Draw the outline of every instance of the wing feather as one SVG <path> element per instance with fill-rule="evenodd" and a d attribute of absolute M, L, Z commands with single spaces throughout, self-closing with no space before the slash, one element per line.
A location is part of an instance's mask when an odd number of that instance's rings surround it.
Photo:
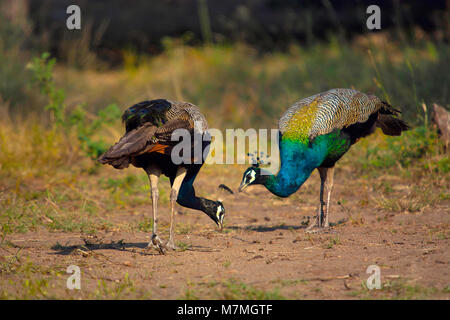
<path fill-rule="evenodd" d="M 126 133 L 123 137 L 98 159 L 102 163 L 107 163 L 111 160 L 120 158 L 126 156 L 130 156 L 138 153 L 145 148 L 152 138 L 157 129 L 158 128 L 150 123 L 147 123 L 143 125 Z"/>
<path fill-rule="evenodd" d="M 172 135 L 176 129 L 187 129 L 191 134 L 195 131 L 202 133 L 207 127 L 206 120 L 196 106 L 188 103 L 174 102 L 162 99 L 144 101 L 134 105 L 126 110 L 123 115 L 122 119 L 126 127 L 126 132 L 124 136 L 97 160 L 103 164 L 110 164 L 117 168 L 121 169 L 127 167 L 133 161 L 133 157 L 148 153 L 155 153 L 170 154 L 172 147 L 179 141 L 172 141 Z"/>

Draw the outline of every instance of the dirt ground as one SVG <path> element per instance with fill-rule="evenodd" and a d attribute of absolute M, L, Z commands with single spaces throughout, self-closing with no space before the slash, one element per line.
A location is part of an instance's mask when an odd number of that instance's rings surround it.
<path fill-rule="evenodd" d="M 72 232 L 56 232 L 43 229 L 36 231 L 8 235 L 6 244 L 0 247 L 2 261 L 18 258 L 21 272 L 2 273 L 1 285 L 4 298 L 51 298 L 74 299 L 110 298 L 191 299 L 361 299 L 370 298 L 429 299 L 446 299 L 450 298 L 449 199 L 413 212 L 406 210 L 391 211 L 380 205 L 381 190 L 371 187 L 370 177 L 352 177 L 347 168 L 337 168 L 333 193 L 330 220 L 333 226 L 328 232 L 312 234 L 304 232 L 308 219 L 316 214 L 318 206 L 319 178 L 316 172 L 296 194 L 287 199 L 277 198 L 259 185 L 223 199 L 226 208 L 225 227 L 221 233 L 203 212 L 177 207 L 175 240 L 181 249 L 161 255 L 155 250 L 146 248 L 150 238 L 150 232 L 110 230 L 89 235 Z M 214 190 L 219 183 L 226 183 L 235 190 L 240 181 L 242 168 L 230 168 L 227 175 L 212 179 L 213 171 L 204 168 L 196 181 L 198 195 L 206 195 L 208 190 Z M 151 214 L 150 198 L 149 203 L 140 205 L 131 210 L 118 210 L 107 214 L 113 224 L 139 222 Z M 70 275 L 65 270 L 70 265 L 79 266 L 81 271 L 81 290 L 68 290 L 65 283 Z M 382 289 L 367 290 L 366 281 L 371 274 L 365 272 L 370 264 L 380 267 Z M 169 205 L 161 204 L 159 210 L 161 238 L 168 239 Z M 381 180 L 393 180 L 393 190 L 407 197 L 410 186 L 395 177 L 387 176 Z M 211 199 L 221 195 L 209 192 Z M 442 189 L 448 187 L 445 181 Z"/>

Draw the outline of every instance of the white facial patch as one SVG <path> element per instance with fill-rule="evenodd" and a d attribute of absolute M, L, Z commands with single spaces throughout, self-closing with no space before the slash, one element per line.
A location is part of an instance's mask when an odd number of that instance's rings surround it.
<path fill-rule="evenodd" d="M 245 183 L 248 184 L 249 184 L 253 182 L 254 180 L 255 182 L 256 172 L 253 170 L 251 171 L 247 174 L 247 177 L 250 176 L 250 178 L 249 182 Z"/>
<path fill-rule="evenodd" d="M 221 220 L 221 214 L 223 211 L 222 206 L 218 206 L 216 214 L 217 219 L 220 220 Z"/>

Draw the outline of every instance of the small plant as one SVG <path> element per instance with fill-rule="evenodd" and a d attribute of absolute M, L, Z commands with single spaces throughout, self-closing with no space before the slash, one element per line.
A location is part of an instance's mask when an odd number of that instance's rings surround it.
<path fill-rule="evenodd" d="M 328 249 L 332 249 L 335 245 L 337 245 L 341 244 L 341 242 L 339 238 L 337 236 L 336 238 L 332 238 L 328 240 L 330 241 L 326 244 L 326 248 Z"/>
<path fill-rule="evenodd" d="M 190 300 L 199 300 L 199 298 L 197 294 L 192 288 L 188 287 L 189 288 L 186 288 L 183 299 Z"/>
<path fill-rule="evenodd" d="M 27 299 L 40 297 L 44 298 L 48 295 L 48 291 L 47 290 L 49 286 L 48 280 L 46 279 L 25 279 L 22 284 L 23 286 L 24 293 L 24 297 Z"/>
<path fill-rule="evenodd" d="M 184 251 L 188 250 L 191 246 L 190 244 L 180 241 L 178 241 L 177 240 L 176 245 L 179 249 L 179 251 Z"/>
<path fill-rule="evenodd" d="M 55 125 L 63 125 L 65 121 L 65 113 L 66 107 L 64 103 L 65 98 L 65 94 L 64 90 L 56 88 L 53 79 L 52 71 L 56 62 L 56 58 L 49 59 L 50 55 L 47 51 L 39 57 L 35 57 L 32 62 L 27 65 L 27 68 L 32 71 L 32 79 L 37 85 L 42 95 L 46 96 L 49 100 L 44 110 L 49 110 Z"/>
<path fill-rule="evenodd" d="M 126 272 L 123 279 L 117 282 L 112 285 L 108 285 L 106 281 L 102 279 L 97 281 L 97 289 L 95 295 L 99 298 L 104 298 L 106 297 L 116 299 L 122 299 L 130 296 L 136 292 L 136 288 L 134 282 L 129 277 L 128 273 Z"/>
<path fill-rule="evenodd" d="M 108 146 L 102 139 L 93 139 L 97 132 L 105 125 L 111 124 L 119 118 L 120 114 L 120 110 L 116 104 L 111 104 L 104 108 L 98 111 L 97 115 L 90 115 L 86 109 L 84 104 L 79 104 L 69 113 L 65 101 L 66 95 L 64 90 L 55 85 L 53 77 L 53 69 L 56 62 L 56 58 L 50 58 L 50 54 L 46 52 L 39 57 L 35 57 L 27 66 L 32 73 L 33 82 L 37 85 L 42 95 L 46 97 L 48 101 L 45 107 L 50 113 L 52 122 L 55 128 L 62 128 L 67 132 L 74 128 L 83 151 L 92 158 L 96 158 L 104 152 L 105 152 Z"/>

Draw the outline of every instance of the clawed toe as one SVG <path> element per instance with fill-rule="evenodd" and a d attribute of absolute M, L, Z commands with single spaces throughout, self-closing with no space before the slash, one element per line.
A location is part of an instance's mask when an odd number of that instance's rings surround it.
<path fill-rule="evenodd" d="M 316 224 L 315 226 L 311 226 L 306 229 L 306 233 L 312 234 L 313 233 L 329 233 L 336 232 L 329 227 L 330 226 L 318 227 Z"/>
<path fill-rule="evenodd" d="M 153 234 L 151 240 L 148 245 L 149 246 L 146 247 L 156 249 L 160 254 L 164 254 L 169 250 L 167 249 L 176 250 L 180 248 L 175 245 L 175 244 L 173 240 L 169 240 L 166 244 L 163 244 L 162 240 L 155 234 Z"/>
<path fill-rule="evenodd" d="M 306 233 L 323 233 L 321 232 L 327 233 L 330 229 L 328 224 L 324 224 L 320 225 L 319 224 L 317 217 L 306 229 Z"/>
<path fill-rule="evenodd" d="M 151 241 L 148 245 L 148 247 L 151 247 L 157 250 L 159 253 L 164 255 L 166 253 L 167 249 L 166 247 L 161 240 L 156 234 L 153 234 L 152 237 Z"/>
<path fill-rule="evenodd" d="M 307 234 L 308 233 L 312 233 L 316 232 L 315 230 L 319 228 L 318 225 L 317 219 L 313 219 L 315 220 L 309 224 L 306 229 Z"/>
<path fill-rule="evenodd" d="M 174 242 L 169 240 L 166 244 L 165 246 L 170 249 L 175 250 L 179 249 L 179 247 L 175 245 L 175 243 Z"/>
<path fill-rule="evenodd" d="M 320 233 L 324 231 L 324 228 L 320 228 L 316 226 L 309 228 L 306 230 L 306 234 L 307 233 L 311 234 Z"/>

